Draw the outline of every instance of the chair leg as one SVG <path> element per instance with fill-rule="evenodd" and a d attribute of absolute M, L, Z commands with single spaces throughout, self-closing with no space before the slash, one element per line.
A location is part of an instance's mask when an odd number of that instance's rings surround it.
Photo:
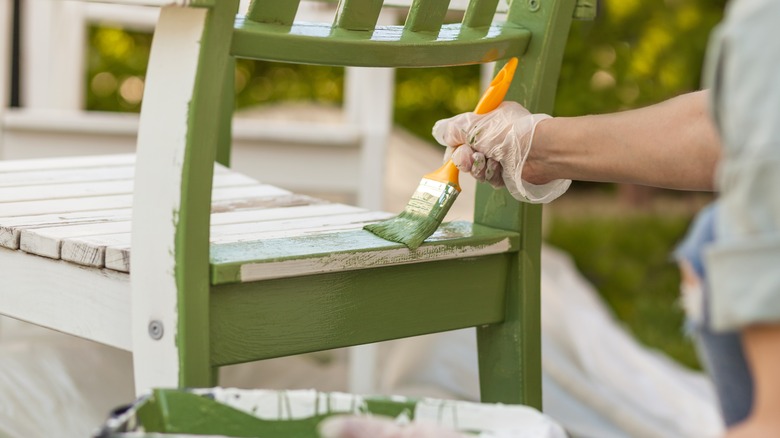
<path fill-rule="evenodd" d="M 505 318 L 501 324 L 478 327 L 477 332 L 481 401 L 526 405 L 541 409 L 541 330 L 540 311 L 541 239 L 541 207 L 513 202 L 506 191 L 497 191 L 481 183 L 477 189 L 477 205 L 476 222 L 518 231 L 521 236 L 520 251 L 512 256 L 506 285 Z"/>
<path fill-rule="evenodd" d="M 481 401 L 486 402 L 528 405 L 542 410 L 541 367 L 540 304 L 538 289 L 539 275 L 533 275 L 530 271 L 538 270 L 538 259 L 532 261 L 529 253 L 520 253 L 515 258 L 511 276 L 508 281 L 506 302 L 507 308 L 506 320 L 500 324 L 478 327 L 477 336 Z"/>

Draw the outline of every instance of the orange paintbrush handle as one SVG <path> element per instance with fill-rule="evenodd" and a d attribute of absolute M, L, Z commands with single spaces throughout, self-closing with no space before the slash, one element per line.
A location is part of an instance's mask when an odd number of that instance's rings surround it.
<path fill-rule="evenodd" d="M 489 86 L 482 96 L 476 107 L 474 112 L 478 114 L 485 114 L 497 108 L 504 99 L 512 81 L 517 65 L 518 59 L 513 56 L 498 73 L 491 82 Z M 435 171 L 423 176 L 426 178 L 454 184 L 456 188 L 460 191 L 459 182 L 459 171 L 451 160 L 447 160 L 445 164 Z"/>
<path fill-rule="evenodd" d="M 494 78 L 487 89 L 483 94 L 474 111 L 476 114 L 485 114 L 497 108 L 503 101 L 512 81 L 518 62 L 517 58 L 513 57 L 507 62 Z"/>

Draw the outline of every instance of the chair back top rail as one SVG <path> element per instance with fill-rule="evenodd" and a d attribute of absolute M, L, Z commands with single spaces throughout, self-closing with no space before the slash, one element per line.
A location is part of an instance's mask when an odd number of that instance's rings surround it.
<path fill-rule="evenodd" d="M 473 0 L 460 6 L 466 7 L 461 23 L 445 23 L 446 12 L 451 9 L 451 0 L 412 0 L 404 25 L 376 25 L 382 7 L 393 2 L 380 0 L 340 0 L 332 22 L 315 23 L 296 20 L 300 0 L 252 0 L 246 16 L 239 16 L 236 22 L 231 51 L 235 57 L 286 62 L 346 66 L 381 67 L 429 67 L 483 63 L 523 54 L 530 39 L 530 32 L 520 24 L 494 20 L 500 0 Z"/>

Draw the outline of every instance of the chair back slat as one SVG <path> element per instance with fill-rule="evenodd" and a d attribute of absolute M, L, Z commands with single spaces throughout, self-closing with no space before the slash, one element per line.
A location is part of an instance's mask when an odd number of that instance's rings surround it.
<path fill-rule="evenodd" d="M 438 32 L 441 27 L 449 6 L 450 0 L 415 0 L 410 8 L 405 25 L 405 29 L 414 32 Z"/>
<path fill-rule="evenodd" d="M 496 12 L 497 6 L 499 0 L 471 0 L 464 15 L 462 23 L 464 27 L 476 28 L 485 27 L 490 25 Z"/>
<path fill-rule="evenodd" d="M 334 25 L 337 28 L 354 31 L 369 31 L 375 28 L 383 4 L 383 0 L 339 0 L 337 16 Z"/>
<path fill-rule="evenodd" d="M 272 23 L 284 25 L 292 25 L 296 15 L 300 0 L 286 0 L 282 1 L 276 0 L 252 0 L 247 13 L 247 16 L 250 20 L 261 23 Z"/>

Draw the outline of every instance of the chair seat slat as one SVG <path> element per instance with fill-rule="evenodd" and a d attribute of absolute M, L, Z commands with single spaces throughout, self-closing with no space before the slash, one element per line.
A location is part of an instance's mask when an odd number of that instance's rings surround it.
<path fill-rule="evenodd" d="M 299 238 L 268 239 L 258 242 L 250 247 L 240 244 L 216 245 L 212 247 L 212 284 L 252 281 L 394 265 L 495 254 L 516 250 L 518 243 L 516 234 L 463 222 L 445 223 L 425 244 L 413 252 L 401 244 L 390 242 L 358 229 L 354 231 L 303 236 Z"/>
<path fill-rule="evenodd" d="M 112 166 L 131 165 L 135 163 L 135 154 L 117 154 L 115 155 L 85 156 L 35 159 L 13 160 L 0 160 L 0 174 L 19 172 L 37 171 L 57 169 L 73 170 L 99 167 Z"/>
<path fill-rule="evenodd" d="M 54 183 L 103 182 L 117 180 L 129 180 L 133 178 L 134 168 L 132 165 L 124 165 L 120 166 L 104 167 L 97 168 L 53 170 L 35 170 L 24 172 L 23 176 L 18 175 L 18 173 L 0 173 L 0 188 L 10 187 L 33 186 Z"/>

